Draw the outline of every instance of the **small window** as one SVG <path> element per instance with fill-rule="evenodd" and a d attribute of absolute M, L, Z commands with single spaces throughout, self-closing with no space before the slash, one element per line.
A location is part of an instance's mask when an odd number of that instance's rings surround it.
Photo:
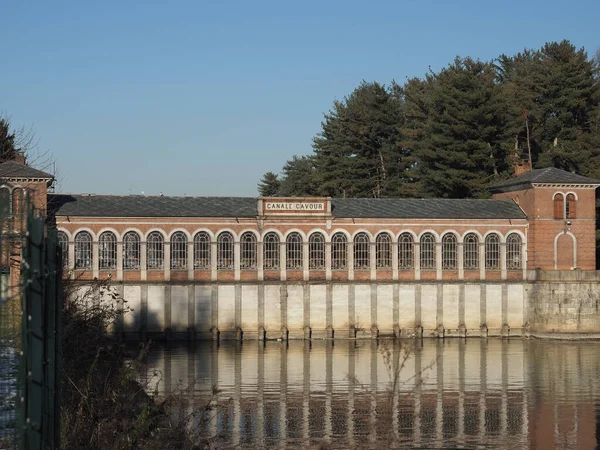
<path fill-rule="evenodd" d="M 157 270 L 164 269 L 164 240 L 163 235 L 159 232 L 156 231 L 149 234 L 147 238 L 147 268 L 150 270 Z"/>
<path fill-rule="evenodd" d="M 473 233 L 471 233 L 465 236 L 463 245 L 464 263 L 464 268 L 467 270 L 475 270 L 479 269 L 479 239 L 477 235 Z"/>
<path fill-rule="evenodd" d="M 565 207 L 565 217 L 568 219 L 575 219 L 576 217 L 576 199 L 574 194 L 568 194 L 566 198 Z"/>
<path fill-rule="evenodd" d="M 263 266 L 265 270 L 280 270 L 280 240 L 278 234 L 273 232 L 270 232 L 265 235 L 263 242 L 263 249 L 264 255 L 263 262 Z"/>
<path fill-rule="evenodd" d="M 246 270 L 256 269 L 257 263 L 257 240 L 255 235 L 251 232 L 245 232 L 240 238 L 240 268 Z"/>
<path fill-rule="evenodd" d="M 486 237 L 485 242 L 485 269 L 496 270 L 500 268 L 500 251 L 499 238 L 497 234 L 491 234 Z"/>
<path fill-rule="evenodd" d="M 354 238 L 354 268 L 360 270 L 365 270 L 370 268 L 370 242 L 369 237 L 366 233 L 362 232 L 357 234 Z"/>
<path fill-rule="evenodd" d="M 436 269 L 436 258 L 435 243 L 435 239 L 434 235 L 430 233 L 426 233 L 421 237 L 420 242 L 420 263 L 421 269 L 426 270 L 432 270 Z"/>
<path fill-rule="evenodd" d="M 457 240 L 455 234 L 449 233 L 445 234 L 442 240 L 442 269 L 447 270 L 455 270 L 457 267 Z"/>
<path fill-rule="evenodd" d="M 392 268 L 392 240 L 389 234 L 385 233 L 382 233 L 377 236 L 376 241 L 376 264 L 377 268 Z"/>
<path fill-rule="evenodd" d="M 409 233 L 402 233 L 399 238 L 398 247 L 398 263 L 399 269 L 403 269 L 405 270 L 414 268 L 414 241 L 413 236 Z"/>
<path fill-rule="evenodd" d="M 83 231 L 78 233 L 75 237 L 75 268 L 81 270 L 92 270 L 92 238 L 89 232 Z"/>
<path fill-rule="evenodd" d="M 289 270 L 299 270 L 303 269 L 303 251 L 302 238 L 300 234 L 296 232 L 288 234 L 286 241 L 286 268 Z"/>
<path fill-rule="evenodd" d="M 198 232 L 194 238 L 194 268 L 200 270 L 206 270 L 211 268 L 211 242 L 210 235 L 205 232 Z"/>
<path fill-rule="evenodd" d="M 313 233 L 309 238 L 309 270 L 323 270 L 325 267 L 325 239 L 321 233 Z"/>
<path fill-rule="evenodd" d="M 217 240 L 217 268 L 221 270 L 230 270 L 234 269 L 234 244 L 233 235 L 228 232 L 223 232 L 218 235 Z"/>
<path fill-rule="evenodd" d="M 61 249 L 62 255 L 62 260 L 61 262 L 63 267 L 68 267 L 68 237 L 66 233 L 61 231 L 57 232 L 57 237 L 58 245 Z"/>
<path fill-rule="evenodd" d="M 564 198 L 563 194 L 559 193 L 556 193 L 554 197 L 553 203 L 554 213 L 554 218 L 557 219 L 563 219 L 564 217 Z"/>
<path fill-rule="evenodd" d="M 123 270 L 140 270 L 140 258 L 141 252 L 140 237 L 136 232 L 130 231 L 124 235 L 123 240 Z"/>
<path fill-rule="evenodd" d="M 506 244 L 507 254 L 507 270 L 518 270 L 522 268 L 522 241 L 521 236 L 515 233 L 511 233 L 507 238 Z"/>
<path fill-rule="evenodd" d="M 105 232 L 100 235 L 98 242 L 99 264 L 99 270 L 115 270 L 117 265 L 117 244 L 115 235 L 111 232 Z"/>
<path fill-rule="evenodd" d="M 171 255 L 170 266 L 172 270 L 187 270 L 187 263 L 188 245 L 187 236 L 182 232 L 176 232 L 171 236 L 170 243 L 171 243 L 170 248 Z"/>
<path fill-rule="evenodd" d="M 347 270 L 347 248 L 348 244 L 346 235 L 343 233 L 338 232 L 332 236 L 331 250 L 332 270 Z"/>

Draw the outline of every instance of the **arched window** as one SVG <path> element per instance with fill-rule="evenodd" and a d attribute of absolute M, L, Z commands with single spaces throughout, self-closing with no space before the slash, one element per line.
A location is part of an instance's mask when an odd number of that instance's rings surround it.
<path fill-rule="evenodd" d="M 309 238 L 309 269 L 314 270 L 321 270 L 325 268 L 325 239 L 322 234 L 317 232 L 312 234 Z"/>
<path fill-rule="evenodd" d="M 386 233 L 380 233 L 376 238 L 376 268 L 392 268 L 392 241 L 390 235 Z"/>
<path fill-rule="evenodd" d="M 141 249 L 140 242 L 140 236 L 135 232 L 131 231 L 126 233 L 123 237 L 123 266 L 124 270 L 140 270 Z"/>
<path fill-rule="evenodd" d="M 83 231 L 78 233 L 75 237 L 75 269 L 84 270 L 92 270 L 92 238 L 89 232 Z"/>
<path fill-rule="evenodd" d="M 442 241 L 442 269 L 447 270 L 454 270 L 458 267 L 457 258 L 457 240 L 455 235 L 451 233 L 448 233 L 443 236 Z"/>
<path fill-rule="evenodd" d="M 362 232 L 355 235 L 353 242 L 354 242 L 354 268 L 359 270 L 364 269 L 370 269 L 370 242 L 369 237 L 366 233 Z"/>
<path fill-rule="evenodd" d="M 211 239 L 209 234 L 205 232 L 198 232 L 194 238 L 194 268 L 200 270 L 206 270 L 211 268 Z"/>
<path fill-rule="evenodd" d="M 497 234 L 489 234 L 485 240 L 485 269 L 500 269 L 500 251 L 499 238 Z"/>
<path fill-rule="evenodd" d="M 479 268 L 479 238 L 475 233 L 471 233 L 465 236 L 463 245 L 464 263 L 464 268 L 467 270 L 475 270 Z"/>
<path fill-rule="evenodd" d="M 182 232 L 176 232 L 172 234 L 170 241 L 170 264 L 172 270 L 187 270 L 187 265 L 188 245 L 187 236 Z"/>
<path fill-rule="evenodd" d="M 256 269 L 257 265 L 257 240 L 255 235 L 251 232 L 245 232 L 240 238 L 240 268 L 245 270 Z"/>
<path fill-rule="evenodd" d="M 515 233 L 511 233 L 507 238 L 506 242 L 507 256 L 506 261 L 508 270 L 517 270 L 522 268 L 522 255 L 521 251 L 522 247 L 522 241 L 521 236 Z"/>
<path fill-rule="evenodd" d="M 576 217 L 576 199 L 574 194 L 568 194 L 566 198 L 565 207 L 565 218 L 570 219 L 575 219 Z"/>
<path fill-rule="evenodd" d="M 435 243 L 435 239 L 434 235 L 430 233 L 425 233 L 427 234 L 422 235 L 420 241 L 420 265 L 421 269 L 428 270 L 436 269 L 436 258 Z"/>
<path fill-rule="evenodd" d="M 564 218 L 564 197 L 562 193 L 556 193 L 553 200 L 554 218 L 555 219 L 560 219 Z"/>
<path fill-rule="evenodd" d="M 223 232 L 218 235 L 217 240 L 217 269 L 222 270 L 229 270 L 234 269 L 234 242 L 233 235 L 228 232 Z"/>
<path fill-rule="evenodd" d="M 61 231 L 57 232 L 57 237 L 58 245 L 61 249 L 62 253 L 62 260 L 61 262 L 63 267 L 68 267 L 68 237 L 66 233 Z"/>
<path fill-rule="evenodd" d="M 331 245 L 331 262 L 333 270 L 347 270 L 347 238 L 345 234 L 339 232 L 333 235 Z"/>
<path fill-rule="evenodd" d="M 299 270 L 303 268 L 303 257 L 302 238 L 299 233 L 293 232 L 288 235 L 286 241 L 286 268 L 293 270 Z"/>
<path fill-rule="evenodd" d="M 263 266 L 265 270 L 280 270 L 280 240 L 278 234 L 273 232 L 265 234 L 263 241 L 263 249 L 264 255 L 263 262 Z"/>
<path fill-rule="evenodd" d="M 413 236 L 409 233 L 402 233 L 399 238 L 398 247 L 398 263 L 399 269 L 414 269 L 414 241 Z"/>
<path fill-rule="evenodd" d="M 160 232 L 156 231 L 149 234 L 147 238 L 147 269 L 152 270 L 157 270 L 164 269 L 164 240 L 163 236 Z"/>
<path fill-rule="evenodd" d="M 99 270 L 115 270 L 117 265 L 117 244 L 115 235 L 111 232 L 104 232 L 99 237 L 98 242 L 99 264 Z"/>

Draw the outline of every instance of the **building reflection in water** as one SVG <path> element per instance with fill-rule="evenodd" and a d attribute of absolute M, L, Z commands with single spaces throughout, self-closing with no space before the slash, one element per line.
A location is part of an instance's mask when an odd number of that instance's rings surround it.
<path fill-rule="evenodd" d="M 161 395 L 182 391 L 199 406 L 210 400 L 213 385 L 220 391 L 212 400 L 214 407 L 207 433 L 226 443 L 250 448 L 289 445 L 315 445 L 328 440 L 335 447 L 377 447 L 395 441 L 401 444 L 428 447 L 484 446 L 520 448 L 597 448 L 600 397 L 600 353 L 595 343 L 561 343 L 521 340 L 466 339 L 462 340 L 384 341 L 355 341 L 225 342 L 221 343 L 199 342 L 191 346 L 180 345 L 154 346 L 147 358 L 148 373 L 158 372 L 158 390 Z M 399 377 L 393 377 L 394 367 L 400 366 Z M 403 356 L 407 349 L 410 354 L 402 366 Z"/>

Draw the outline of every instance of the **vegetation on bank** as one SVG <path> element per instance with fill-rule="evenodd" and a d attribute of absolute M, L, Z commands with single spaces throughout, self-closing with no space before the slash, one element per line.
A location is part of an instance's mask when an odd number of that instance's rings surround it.
<path fill-rule="evenodd" d="M 388 86 L 375 82 L 363 82 L 343 100 L 334 102 L 332 109 L 324 115 L 320 131 L 314 138 L 312 155 L 295 156 L 284 165 L 281 175 L 268 171 L 257 185 L 262 196 L 321 195 L 335 197 L 429 197 L 474 198 L 490 196 L 486 186 L 512 176 L 515 162 L 532 159 L 534 168 L 555 167 L 600 179 L 600 54 L 594 59 L 567 41 L 548 43 L 536 50 L 527 49 L 515 55 L 502 55 L 489 62 L 459 57 L 439 71 L 429 70 L 424 77 L 409 78 L 403 85 L 395 82 Z"/>
<path fill-rule="evenodd" d="M 141 383 L 142 360 L 149 344 L 143 345 L 137 355 L 130 354 L 122 344 L 110 337 L 110 329 L 122 313 L 117 306 L 119 300 L 106 282 L 94 282 L 87 292 L 75 291 L 72 282 L 65 281 L 63 316 L 61 384 L 61 449 L 112 449 L 117 450 L 140 449 L 175 449 L 179 450 L 207 448 L 209 442 L 201 438 L 204 428 L 207 407 L 191 411 L 183 396 L 173 395 L 159 401 L 154 395 L 149 395 L 153 387 Z M 99 294 L 109 299 L 105 302 L 92 301 Z"/>

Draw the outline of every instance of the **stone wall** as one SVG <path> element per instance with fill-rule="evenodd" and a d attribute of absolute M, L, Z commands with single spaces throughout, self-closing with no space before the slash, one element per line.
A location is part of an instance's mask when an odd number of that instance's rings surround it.
<path fill-rule="evenodd" d="M 529 331 L 535 335 L 544 336 L 559 333 L 580 333 L 591 334 L 600 336 L 600 271 L 538 271 L 528 271 L 528 282 L 526 287 L 528 303 Z"/>

